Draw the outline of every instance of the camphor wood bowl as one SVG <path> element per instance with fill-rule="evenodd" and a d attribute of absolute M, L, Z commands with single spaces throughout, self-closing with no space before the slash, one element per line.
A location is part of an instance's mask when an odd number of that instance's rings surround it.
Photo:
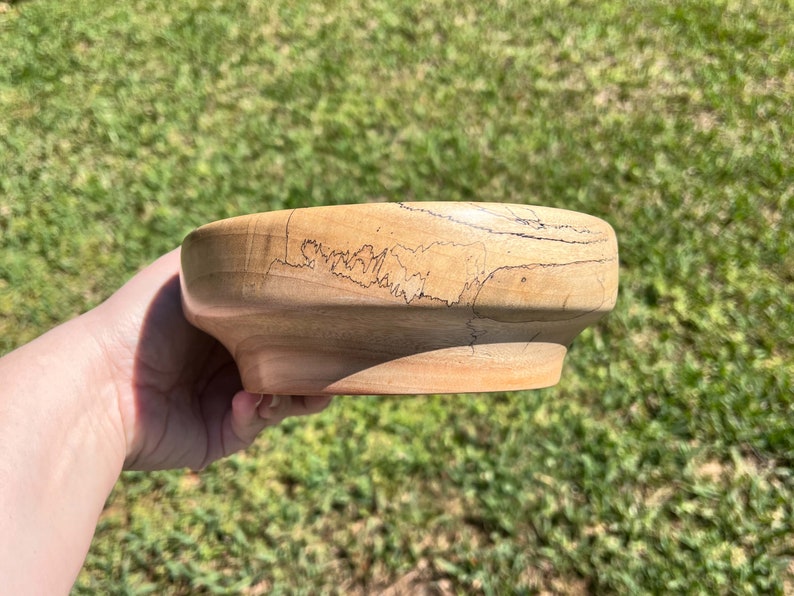
<path fill-rule="evenodd" d="M 437 202 L 361 204 L 305 208 L 241 216 L 204 225 L 188 235 L 183 244 L 181 281 L 184 311 L 189 321 L 221 341 L 237 362 L 245 389 L 255 393 L 294 394 L 412 394 L 504 391 L 548 387 L 558 382 L 566 350 L 576 335 L 614 308 L 618 284 L 617 240 L 611 226 L 596 217 L 559 209 L 511 204 Z"/>

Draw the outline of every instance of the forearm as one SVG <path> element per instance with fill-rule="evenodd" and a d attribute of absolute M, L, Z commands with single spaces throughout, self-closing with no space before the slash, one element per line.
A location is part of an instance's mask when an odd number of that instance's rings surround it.
<path fill-rule="evenodd" d="M 67 594 L 81 567 L 105 501 L 124 465 L 136 469 L 199 468 L 250 445 L 261 430 L 287 417 L 322 411 L 330 398 L 277 399 L 244 392 L 232 355 L 217 341 L 189 324 L 183 314 L 178 280 L 180 253 L 177 248 L 144 269 L 98 308 L 55 329 L 0 360 L 0 592 L 11 594 Z"/>
<path fill-rule="evenodd" d="M 102 367 L 103 358 L 101 348 L 87 328 L 92 323 L 90 313 L 57 328 L 0 360 L 0 578 L 9 594 L 45 593 L 52 594 L 68 592 L 82 565 L 104 503 L 122 468 L 125 455 L 125 447 L 114 389 Z"/>

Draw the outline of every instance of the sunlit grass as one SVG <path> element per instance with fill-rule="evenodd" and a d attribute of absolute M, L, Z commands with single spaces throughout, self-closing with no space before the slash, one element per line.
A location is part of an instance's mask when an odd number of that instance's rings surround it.
<path fill-rule="evenodd" d="M 369 593 L 395 585 L 413 591 L 424 585 L 466 593 L 602 592 L 782 592 L 794 553 L 794 399 L 791 392 L 794 325 L 794 139 L 791 6 L 784 2 L 444 2 L 92 2 L 32 0 L 4 6 L 0 19 L 0 343 L 4 352 L 101 301 L 138 268 L 178 244 L 193 227 L 225 216 L 288 207 L 380 200 L 482 200 L 542 204 L 584 211 L 607 219 L 617 231 L 621 249 L 621 292 L 616 312 L 574 342 L 560 386 L 530 393 L 406 398 L 339 398 L 325 414 L 272 429 L 252 450 L 203 471 L 126 474 L 111 497 L 75 593 Z"/>

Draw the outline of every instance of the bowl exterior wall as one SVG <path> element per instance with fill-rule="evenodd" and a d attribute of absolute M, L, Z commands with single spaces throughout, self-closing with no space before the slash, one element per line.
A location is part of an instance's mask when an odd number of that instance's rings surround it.
<path fill-rule="evenodd" d="M 182 284 L 185 312 L 191 322 L 219 339 L 235 356 L 247 390 L 265 393 L 439 393 L 532 388 L 556 383 L 567 346 L 579 332 L 613 308 L 617 293 L 617 245 L 613 229 L 599 218 L 558 209 L 487 203 L 392 203 L 308 208 L 244 216 L 202 226 L 184 240 L 182 255 Z"/>

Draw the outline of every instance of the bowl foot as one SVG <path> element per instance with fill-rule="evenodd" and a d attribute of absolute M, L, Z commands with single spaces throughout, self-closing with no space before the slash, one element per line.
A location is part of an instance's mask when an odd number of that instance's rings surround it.
<path fill-rule="evenodd" d="M 375 395 L 460 393 L 510 391 L 548 387 L 558 383 L 567 347 L 556 343 L 532 342 L 515 342 L 452 347 L 413 354 L 377 363 L 365 357 L 347 357 L 342 359 L 339 354 L 318 352 L 302 353 L 298 350 L 275 349 L 266 353 L 251 354 L 240 366 L 245 389 L 251 392 L 302 395 L 320 394 L 335 395 Z"/>

